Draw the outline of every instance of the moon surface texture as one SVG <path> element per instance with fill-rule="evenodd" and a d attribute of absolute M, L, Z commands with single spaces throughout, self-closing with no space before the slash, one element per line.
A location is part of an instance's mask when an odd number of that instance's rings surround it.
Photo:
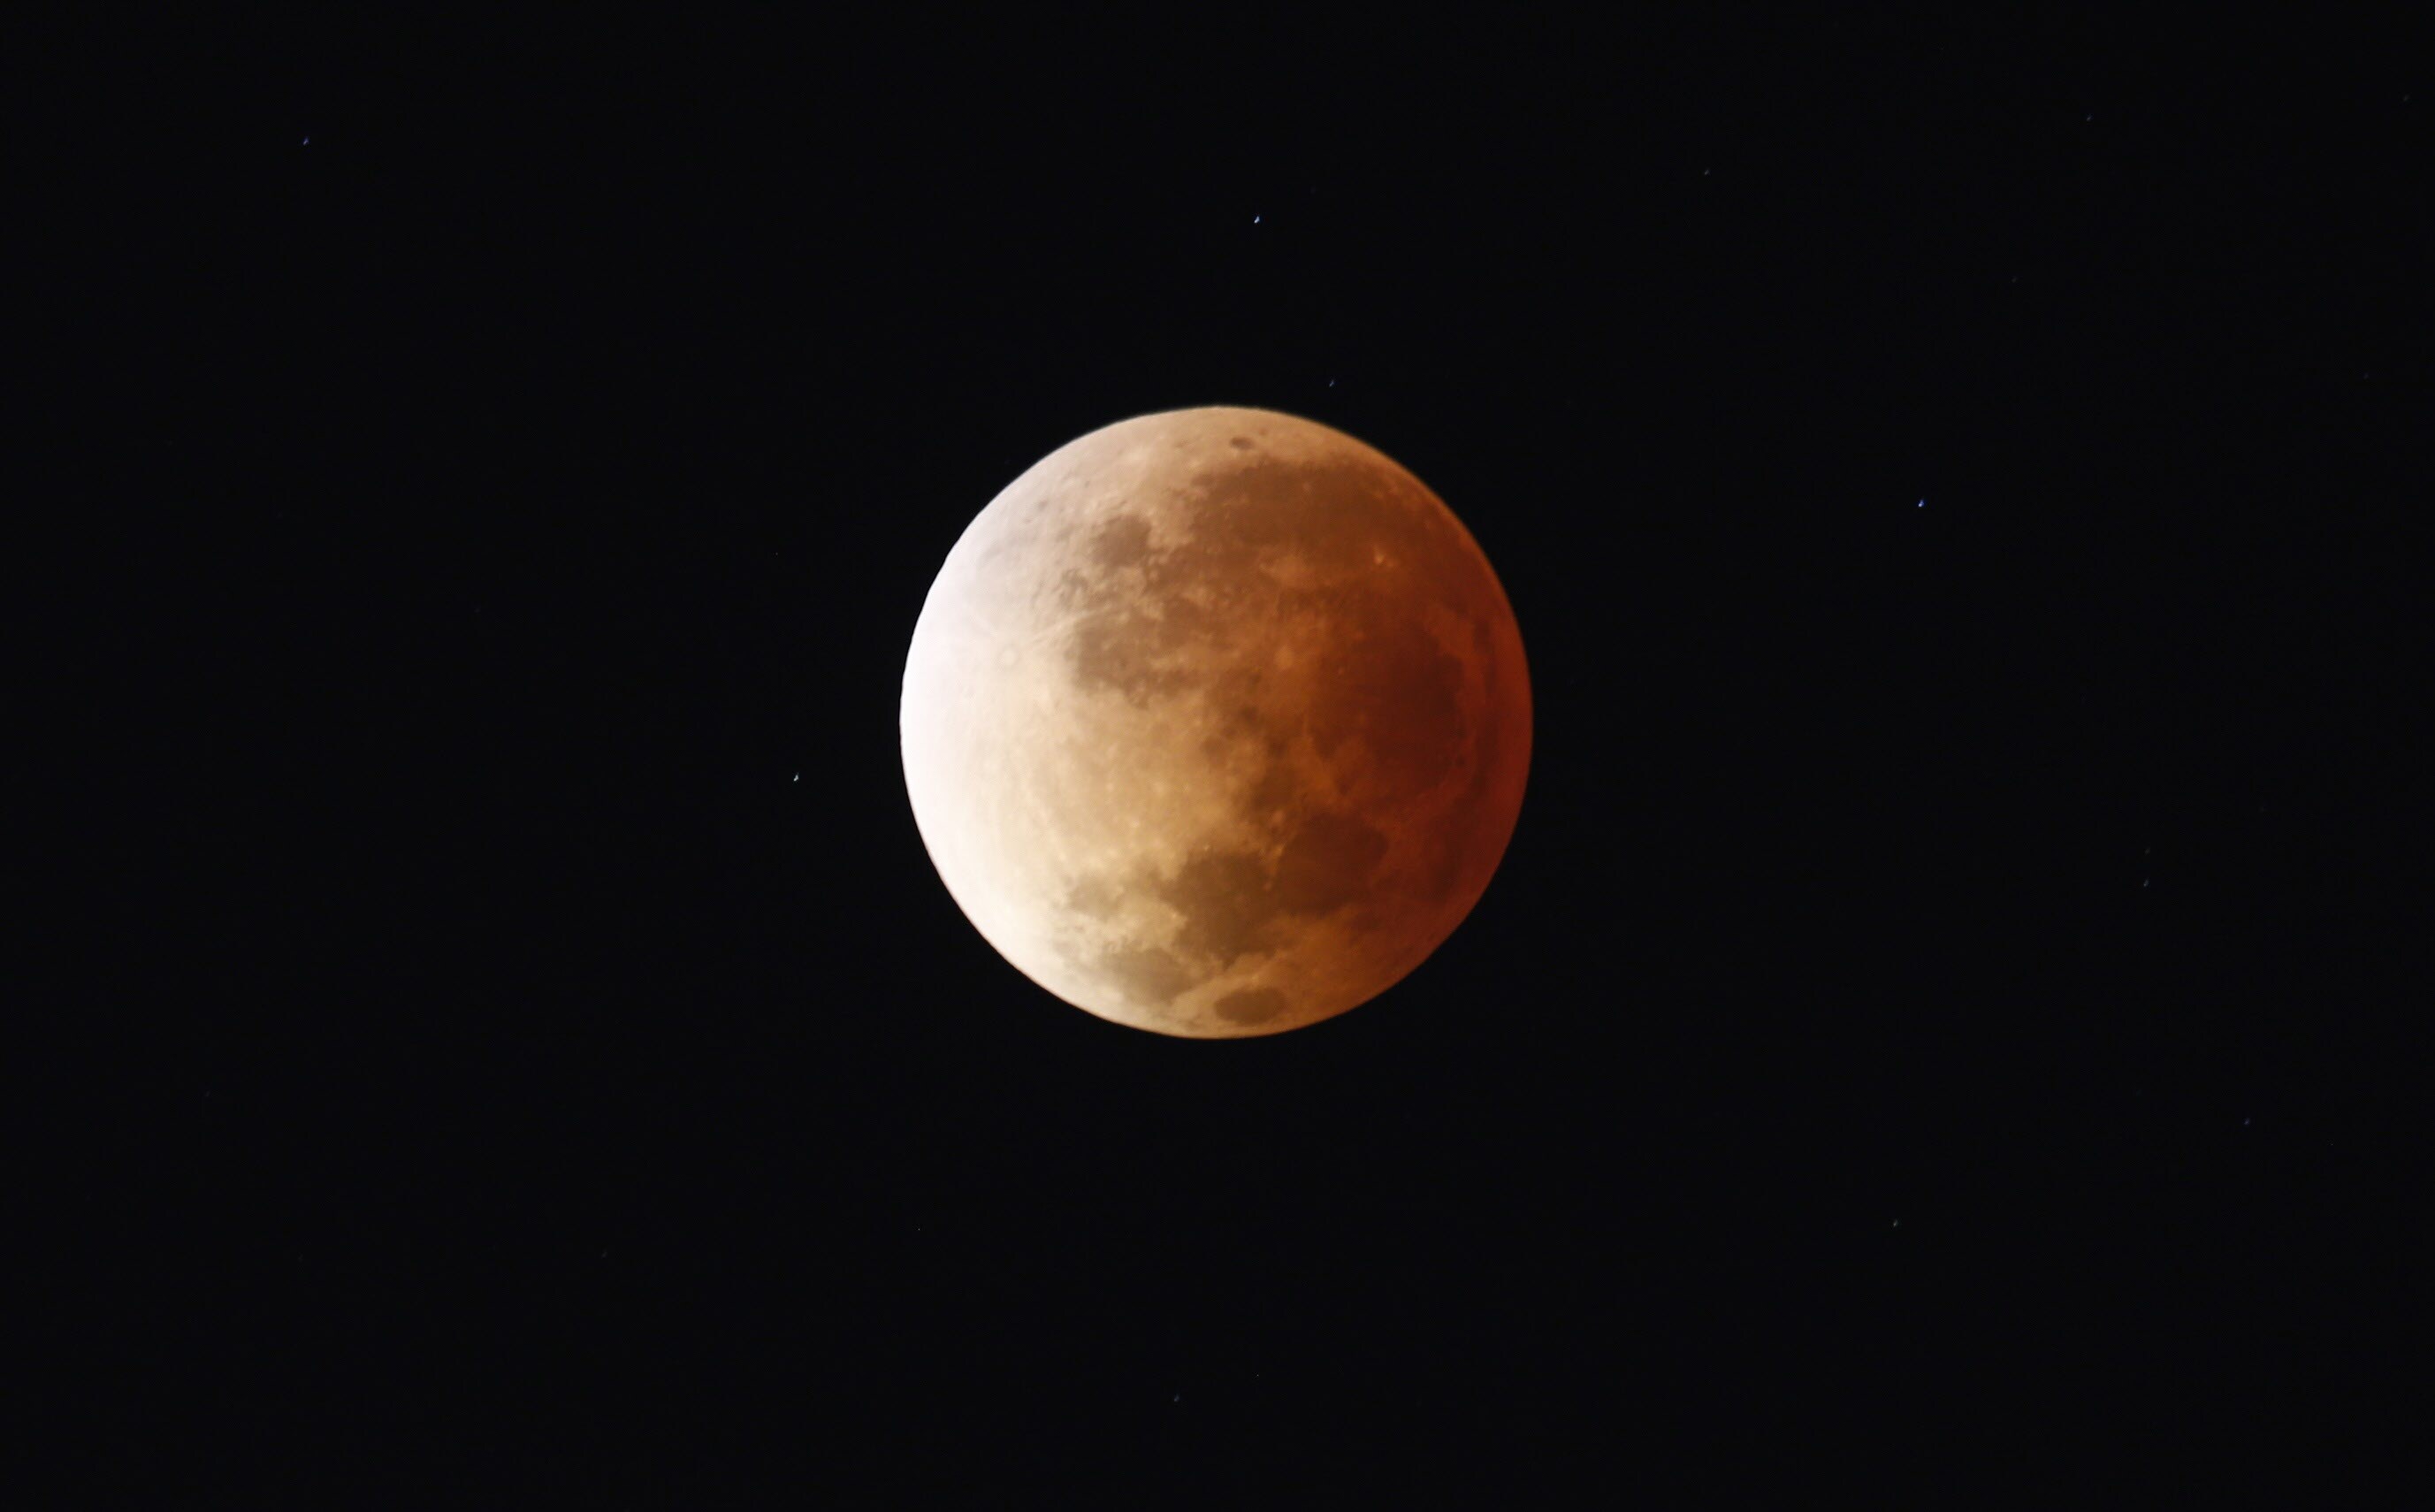
<path fill-rule="evenodd" d="M 922 839 L 950 894 L 982 936 L 1024 975 L 1064 1000 L 1120 1024 L 1196 1039 L 1271 1034 L 1336 1016 L 1376 996 L 1418 966 L 1471 912 L 1501 860 L 1521 808 L 1531 743 L 1531 703 L 1521 638 L 1507 597 L 1478 546 L 1432 491 L 1383 454 L 1332 428 L 1275 411 L 1209 407 L 1131 418 L 1072 441 L 1026 471 L 978 514 L 950 552 L 923 606 L 905 669 L 900 726 L 907 784 Z"/>

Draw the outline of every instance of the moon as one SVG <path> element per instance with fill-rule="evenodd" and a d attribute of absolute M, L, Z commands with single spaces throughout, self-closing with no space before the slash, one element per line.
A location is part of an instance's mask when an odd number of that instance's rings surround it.
<path fill-rule="evenodd" d="M 1470 913 L 1498 866 L 1518 819 L 1531 750 L 1531 699 L 1521 637 L 1505 591 L 1469 531 L 1425 485 L 1379 451 L 1319 423 L 1258 408 L 1202 408 L 1140 416 L 1097 429 L 1055 450 L 1009 484 L 962 532 L 928 592 L 907 657 L 900 718 L 905 777 L 920 836 L 951 896 L 983 938 L 1029 980 L 1065 1001 L 1115 1023 L 1187 1038 L 1273 1034 L 1332 1017 L 1376 997 L 1419 966 Z"/>

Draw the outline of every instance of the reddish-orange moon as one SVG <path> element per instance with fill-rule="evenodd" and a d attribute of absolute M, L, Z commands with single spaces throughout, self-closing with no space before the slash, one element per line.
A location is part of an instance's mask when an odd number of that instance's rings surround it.
<path fill-rule="evenodd" d="M 1379 451 L 1325 426 L 1270 410 L 1213 407 L 1141 416 L 1092 432 L 1052 452 L 1008 486 L 965 530 L 929 590 L 907 653 L 899 720 L 907 784 L 920 835 L 951 896 L 987 942 L 1038 986 L 1105 1019 L 1170 1035 L 1214 1039 L 1273 1034 L 1328 1018 L 1373 999 L 1418 967 L 1472 911 L 1502 860 L 1521 807 L 1531 746 L 1531 699 L 1520 634 L 1505 593 L 1477 542 L 1430 489 Z"/>

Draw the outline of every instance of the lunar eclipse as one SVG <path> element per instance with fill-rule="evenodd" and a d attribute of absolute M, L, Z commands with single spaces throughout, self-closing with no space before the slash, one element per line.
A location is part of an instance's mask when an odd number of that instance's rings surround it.
<path fill-rule="evenodd" d="M 1365 443 L 1308 420 L 1255 408 L 1206 408 L 1141 416 L 1092 432 L 1054 451 L 1010 483 L 965 530 L 929 590 L 907 653 L 900 715 L 905 778 L 921 838 L 951 895 L 985 940 L 1034 983 L 1113 1022 L 1185 1038 L 1239 1038 L 1304 1027 L 1371 1000 L 1419 966 L 1470 913 L 1497 868 L 1519 815 L 1531 749 L 1531 695 L 1515 616 L 1483 552 L 1449 509 L 1413 475 Z"/>

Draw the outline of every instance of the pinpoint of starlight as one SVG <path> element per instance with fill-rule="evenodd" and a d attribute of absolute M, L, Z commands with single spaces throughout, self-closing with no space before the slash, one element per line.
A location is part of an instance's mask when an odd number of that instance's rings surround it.
<path fill-rule="evenodd" d="M 1274 411 L 1217 408 L 1148 415 L 1104 427 L 1058 449 L 1009 485 L 967 528 L 930 588 L 907 655 L 899 721 L 907 791 L 921 837 L 950 895 L 985 940 L 1028 978 L 1062 999 L 1118 1023 L 1186 1038 L 1270 1034 L 1325 1019 L 1373 999 L 1421 965 L 1472 911 L 1500 861 L 1520 810 L 1531 742 L 1531 702 L 1520 636 L 1506 595 L 1477 543 L 1431 490 L 1383 454 L 1327 426 Z"/>

